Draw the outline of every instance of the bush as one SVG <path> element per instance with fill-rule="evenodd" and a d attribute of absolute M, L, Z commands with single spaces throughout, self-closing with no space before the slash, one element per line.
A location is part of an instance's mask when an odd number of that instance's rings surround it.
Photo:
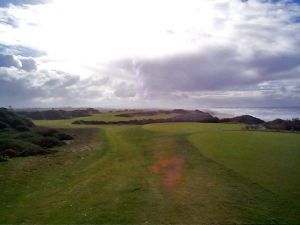
<path fill-rule="evenodd" d="M 0 108 L 0 122 L 1 122 L 5 123 L 11 127 L 14 128 L 17 126 L 22 126 L 20 125 L 27 127 L 34 127 L 34 123 L 30 120 L 29 119 L 19 115 L 5 108 Z"/>
<path fill-rule="evenodd" d="M 41 155 L 52 153 L 50 152 L 55 152 L 53 151 L 42 149 L 32 149 L 30 150 L 29 150 L 21 152 L 19 156 L 23 157 L 36 155 L 40 155 L 43 154 Z"/>
<path fill-rule="evenodd" d="M 5 162 L 9 160 L 5 157 L 0 155 L 0 162 Z"/>
<path fill-rule="evenodd" d="M 7 149 L 2 152 L 1 153 L 2 156 L 11 158 L 16 157 L 19 155 L 19 152 L 13 149 Z"/>
<path fill-rule="evenodd" d="M 74 139 L 71 135 L 63 133 L 59 133 L 55 135 L 58 139 L 62 141 L 67 140 L 73 140 Z"/>
<path fill-rule="evenodd" d="M 20 133 L 15 136 L 15 138 L 20 139 L 26 139 L 24 140 L 29 139 L 36 137 L 37 135 L 32 132 L 22 132 L 24 133 Z"/>
<path fill-rule="evenodd" d="M 0 121 L 0 130 L 4 129 L 9 128 L 9 125 L 5 123 Z"/>
<path fill-rule="evenodd" d="M 23 121 L 27 127 L 34 127 L 35 126 L 33 122 L 29 119 L 25 118 L 21 118 L 23 119 Z"/>
<path fill-rule="evenodd" d="M 57 130 L 39 127 L 30 129 L 35 126 L 32 121 L 22 116 L 18 115 L 12 111 L 4 108 L 0 108 L 0 161 L 4 161 L 9 158 L 42 154 L 46 154 L 54 152 L 56 151 L 46 149 L 59 146 L 66 144 L 62 140 L 71 140 L 74 138 L 67 134 L 57 132 Z"/>
<path fill-rule="evenodd" d="M 0 155 L 2 155 L 5 150 L 9 149 L 13 149 L 17 151 L 18 152 L 35 151 L 42 150 L 42 148 L 35 144 L 21 140 L 11 139 L 3 139 L 5 140 L 0 140 Z"/>
<path fill-rule="evenodd" d="M 56 147 L 57 146 L 61 146 L 65 144 L 63 142 L 59 140 L 54 137 L 43 137 L 39 139 L 34 143 L 41 147 L 48 148 Z"/>
<path fill-rule="evenodd" d="M 36 128 L 36 133 L 37 133 L 45 137 L 53 137 L 57 132 L 58 134 L 58 131 L 54 129 L 42 128 L 38 128 L 37 130 Z"/>
<path fill-rule="evenodd" d="M 10 122 L 10 126 L 13 128 L 15 128 L 19 126 L 26 126 L 26 124 L 24 123 L 25 122 L 20 119 L 14 119 Z"/>
<path fill-rule="evenodd" d="M 19 125 L 15 127 L 16 130 L 20 132 L 26 132 L 31 130 L 26 126 Z"/>

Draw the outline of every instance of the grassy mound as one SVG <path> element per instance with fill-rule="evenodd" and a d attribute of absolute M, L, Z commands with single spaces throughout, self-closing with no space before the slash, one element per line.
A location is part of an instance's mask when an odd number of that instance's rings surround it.
<path fill-rule="evenodd" d="M 5 161 L 7 158 L 20 157 L 42 154 L 48 154 L 54 151 L 49 149 L 51 148 L 64 145 L 64 140 L 71 140 L 72 138 L 70 135 L 58 132 L 57 130 L 52 129 L 35 127 L 34 123 L 30 120 L 16 114 L 15 113 L 4 108 L 0 108 L 0 155 L 1 161 Z"/>
<path fill-rule="evenodd" d="M 69 119 L 79 117 L 87 117 L 97 113 L 99 113 L 99 111 L 95 109 L 91 108 L 87 108 L 89 109 L 82 109 L 66 111 L 67 110 L 58 110 L 60 109 L 54 110 L 56 109 L 41 111 L 19 111 L 18 114 L 21 115 L 22 115 L 34 120 L 50 120 L 65 119 Z"/>

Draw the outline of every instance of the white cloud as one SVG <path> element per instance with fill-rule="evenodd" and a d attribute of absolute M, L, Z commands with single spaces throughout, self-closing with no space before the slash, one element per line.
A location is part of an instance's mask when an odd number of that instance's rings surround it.
<path fill-rule="evenodd" d="M 82 97 L 95 95 L 89 100 L 95 104 L 127 104 L 124 99 L 135 105 L 144 104 L 144 99 L 152 99 L 153 104 L 163 105 L 168 102 L 173 102 L 175 106 L 182 103 L 200 105 L 195 99 L 204 98 L 219 105 L 217 98 L 223 101 L 236 96 L 260 99 L 274 99 L 280 95 L 284 98 L 293 97 L 299 83 L 300 22 L 300 5 L 287 0 L 277 1 L 250 0 L 246 2 L 238 0 L 129 0 L 123 1 L 113 0 L 109 1 L 95 0 L 55 0 L 47 4 L 29 5 L 25 7 L 15 6 L 0 9 L 0 44 L 19 46 L 45 51 L 46 55 L 32 59 L 34 61 L 23 61 L 27 71 L 64 71 L 70 74 L 79 74 L 80 80 L 74 85 L 63 90 L 72 94 L 76 88 L 81 88 L 84 94 L 76 93 Z M 53 76 L 52 85 L 56 86 L 66 78 L 58 73 L 48 73 Z M 275 81 L 277 85 L 270 85 L 267 91 L 261 88 L 267 83 Z M 293 80 L 295 86 L 285 85 L 289 80 Z M 40 96 L 43 101 L 52 95 Z M 36 77 L 27 82 L 37 83 Z M 95 86 L 92 81 L 99 80 Z M 278 105 L 281 101 L 274 101 Z M 119 97 L 124 100 L 119 102 Z"/>

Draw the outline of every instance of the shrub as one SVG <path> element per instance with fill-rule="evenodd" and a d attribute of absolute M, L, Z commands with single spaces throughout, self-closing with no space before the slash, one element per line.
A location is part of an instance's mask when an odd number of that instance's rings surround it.
<path fill-rule="evenodd" d="M 58 131 L 54 129 L 42 128 L 38 128 L 37 130 L 36 128 L 36 133 L 37 133 L 45 137 L 51 137 L 55 135 L 57 132 L 58 134 Z"/>
<path fill-rule="evenodd" d="M 10 122 L 10 126 L 13 128 L 15 128 L 19 126 L 26 126 L 26 124 L 24 123 L 25 122 L 20 119 L 14 119 Z"/>
<path fill-rule="evenodd" d="M 5 162 L 9 160 L 5 157 L 0 155 L 0 162 Z"/>
<path fill-rule="evenodd" d="M 35 126 L 33 122 L 29 119 L 25 118 L 21 118 L 23 119 L 23 121 L 27 127 L 34 127 Z"/>
<path fill-rule="evenodd" d="M 296 131 L 300 131 L 300 121 L 299 119 L 287 120 L 277 119 L 266 123 L 265 126 L 266 128 L 276 130 L 285 130 Z"/>
<path fill-rule="evenodd" d="M 9 128 L 9 125 L 5 123 L 0 121 L 0 130 L 4 129 Z"/>
<path fill-rule="evenodd" d="M 55 136 L 60 140 L 62 141 L 67 140 L 73 140 L 74 139 L 71 135 L 63 133 L 57 133 Z"/>
<path fill-rule="evenodd" d="M 17 134 L 15 138 L 20 139 L 26 139 L 24 140 L 36 137 L 37 135 L 32 132 L 25 132 Z"/>
<path fill-rule="evenodd" d="M 0 161 L 4 161 L 9 158 L 42 154 L 46 154 L 51 153 L 56 151 L 46 149 L 66 144 L 61 140 L 70 140 L 74 138 L 69 135 L 61 133 L 59 134 L 57 130 L 45 128 L 30 128 L 35 126 L 30 120 L 11 111 L 4 108 L 0 108 Z"/>
<path fill-rule="evenodd" d="M 16 157 L 19 155 L 19 152 L 13 149 L 7 149 L 2 152 L 1 153 L 2 156 L 11 158 Z"/>
<path fill-rule="evenodd" d="M 63 142 L 59 140 L 54 137 L 43 137 L 39 139 L 38 138 L 37 142 L 34 143 L 38 145 L 38 146 L 46 148 L 50 148 L 58 146 L 62 146 L 64 144 Z"/>
<path fill-rule="evenodd" d="M 26 151 L 21 152 L 19 156 L 25 157 L 28 156 L 39 155 L 43 154 L 41 155 L 52 153 L 50 152 L 55 152 L 53 151 L 42 149 L 31 149 Z"/>
<path fill-rule="evenodd" d="M 31 130 L 26 126 L 20 125 L 19 125 L 15 127 L 16 130 L 22 132 L 26 132 Z"/>
<path fill-rule="evenodd" d="M 0 108 L 0 122 L 2 122 L 8 124 L 10 127 L 15 128 L 16 126 L 20 126 L 20 125 L 28 127 L 34 127 L 34 123 L 30 120 L 29 119 L 19 115 L 5 108 Z"/>
<path fill-rule="evenodd" d="M 28 142 L 22 140 L 10 139 L 3 139 L 5 140 L 0 140 L 0 155 L 7 149 L 13 149 L 19 152 L 33 151 L 42 150 L 38 145 Z"/>

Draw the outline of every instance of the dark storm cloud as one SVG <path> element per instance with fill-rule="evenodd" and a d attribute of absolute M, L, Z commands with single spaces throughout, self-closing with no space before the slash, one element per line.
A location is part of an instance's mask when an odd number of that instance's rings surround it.
<path fill-rule="evenodd" d="M 121 67 L 134 73 L 138 70 L 140 80 L 143 84 L 143 89 L 154 92 L 195 91 L 207 91 L 240 89 L 249 86 L 255 86 L 263 82 L 274 80 L 291 79 L 299 76 L 300 60 L 300 53 L 274 53 L 258 52 L 245 58 L 236 48 L 222 47 L 212 47 L 197 53 L 188 53 L 160 59 L 141 60 L 137 61 L 133 70 L 131 60 L 119 63 Z"/>
<path fill-rule="evenodd" d="M 261 52 L 257 52 L 247 63 L 247 66 L 255 68 L 258 72 L 261 78 L 271 78 L 269 79 L 276 78 L 285 78 L 283 77 L 279 77 L 277 76 L 283 72 L 287 72 L 296 68 L 300 66 L 300 52 L 294 53 L 289 53 L 273 54 L 269 55 L 265 53 Z M 299 74 L 293 74 L 297 76 Z"/>

